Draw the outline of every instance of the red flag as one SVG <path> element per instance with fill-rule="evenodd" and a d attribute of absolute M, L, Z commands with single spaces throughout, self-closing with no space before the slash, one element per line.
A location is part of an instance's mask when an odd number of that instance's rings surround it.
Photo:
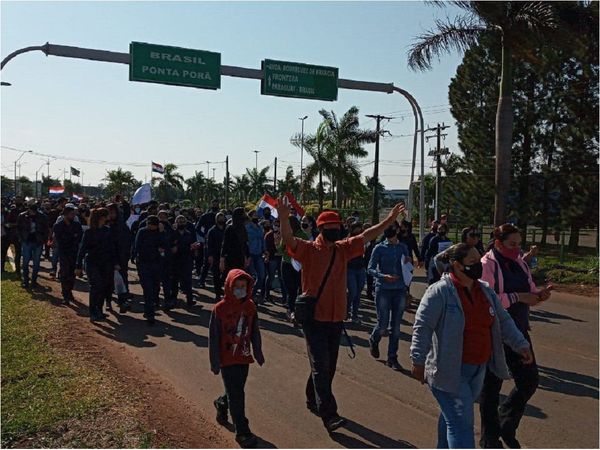
<path fill-rule="evenodd" d="M 292 193 L 286 191 L 285 196 L 288 200 L 290 204 L 295 210 L 300 217 L 304 216 L 305 212 L 303 208 L 298 204 L 295 198 Z"/>

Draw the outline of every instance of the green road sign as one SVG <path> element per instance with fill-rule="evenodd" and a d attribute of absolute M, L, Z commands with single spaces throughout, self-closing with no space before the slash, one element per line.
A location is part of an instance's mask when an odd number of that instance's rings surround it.
<path fill-rule="evenodd" d="M 261 85 L 261 94 L 279 96 L 322 100 L 333 101 L 337 100 L 338 82 L 338 68 L 272 60 L 265 60 L 262 62 L 263 78 Z"/>
<path fill-rule="evenodd" d="M 195 87 L 199 88 L 220 89 L 221 67 L 221 54 L 212 52 L 192 49 L 135 42 L 131 42 L 130 47 L 130 81 L 138 81 Z"/>

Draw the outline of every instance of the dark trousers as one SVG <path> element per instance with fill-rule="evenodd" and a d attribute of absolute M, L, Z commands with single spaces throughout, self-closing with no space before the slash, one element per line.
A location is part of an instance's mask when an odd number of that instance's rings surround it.
<path fill-rule="evenodd" d="M 173 302 L 176 302 L 180 287 L 187 300 L 191 300 L 193 296 L 192 291 L 192 261 L 176 261 L 172 261 L 171 282 L 171 297 Z"/>
<path fill-rule="evenodd" d="M 102 306 L 105 299 L 112 295 L 113 273 L 113 265 L 101 265 L 91 264 L 87 260 L 86 269 L 89 285 L 89 302 L 90 316 L 94 317 L 102 314 Z"/>
<path fill-rule="evenodd" d="M 223 280 L 221 277 L 219 266 L 219 258 L 215 257 L 212 264 L 211 269 L 212 274 L 214 291 L 216 299 L 220 299 L 223 295 Z"/>
<path fill-rule="evenodd" d="M 163 297 L 166 301 L 170 301 L 171 297 L 171 267 L 170 269 L 171 262 L 163 259 L 159 264 L 159 272 L 160 272 L 159 276 L 160 284 L 163 290 Z"/>
<path fill-rule="evenodd" d="M 516 438 L 516 432 L 528 402 L 535 392 L 539 382 L 538 368 L 536 363 L 526 365 L 522 362 L 521 355 L 512 351 L 509 347 L 504 346 L 507 365 L 514 379 L 515 387 L 501 403 L 499 397 L 503 381 L 488 370 L 484 382 L 480 398 L 481 432 L 481 446 L 484 447 L 498 441 L 500 436 L 512 439 Z M 524 332 L 525 337 L 531 344 L 531 340 L 527 332 Z"/>
<path fill-rule="evenodd" d="M 62 252 L 59 259 L 59 278 L 61 285 L 61 289 L 63 297 L 68 300 L 72 300 L 73 298 L 72 291 L 74 287 L 75 280 L 75 276 L 76 254 L 63 254 L 66 252 Z"/>
<path fill-rule="evenodd" d="M 161 268 L 159 262 L 155 263 L 146 263 L 138 264 L 138 272 L 141 286 L 142 286 L 144 298 L 144 313 L 147 318 L 153 318 L 155 314 L 155 303 L 159 303 L 159 295 L 161 279 Z"/>
<path fill-rule="evenodd" d="M 372 275 L 367 274 L 366 279 L 366 286 L 367 284 L 366 293 L 368 298 L 373 298 L 374 283 L 374 279 Z"/>
<path fill-rule="evenodd" d="M 245 415 L 245 394 L 244 390 L 249 370 L 249 364 L 240 364 L 220 368 L 225 389 L 225 394 L 219 397 L 216 401 L 221 407 L 229 409 L 235 429 L 236 435 L 240 435 L 250 433 L 249 424 L 248 420 Z"/>
<path fill-rule="evenodd" d="M 207 251 L 202 253 L 202 259 L 203 260 L 202 269 L 200 275 L 200 284 L 205 284 L 207 276 L 208 276 L 209 269 L 212 269 L 212 266 L 209 264 L 208 259 L 208 253 Z M 213 275 L 213 283 L 215 283 L 214 278 L 214 270 L 212 271 Z M 217 265 L 218 267 L 218 263 L 219 257 L 215 258 L 217 261 Z"/>
<path fill-rule="evenodd" d="M 285 285 L 285 289 L 287 296 L 287 307 L 290 312 L 294 312 L 296 299 L 299 294 L 301 286 L 301 273 L 295 270 L 291 263 L 286 262 L 282 262 L 281 269 L 282 274 L 283 278 L 283 282 Z"/>
<path fill-rule="evenodd" d="M 311 367 L 311 373 L 307 382 L 306 389 L 307 405 L 316 405 L 318 413 L 324 422 L 337 414 L 337 404 L 332 391 L 332 384 L 336 369 L 343 324 L 339 322 L 324 322 L 312 321 L 304 326 L 304 333 L 307 346 L 307 351 Z"/>

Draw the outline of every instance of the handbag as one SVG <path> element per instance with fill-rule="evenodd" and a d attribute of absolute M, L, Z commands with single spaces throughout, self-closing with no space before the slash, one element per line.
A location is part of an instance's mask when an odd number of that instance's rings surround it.
<path fill-rule="evenodd" d="M 295 321 L 301 326 L 306 325 L 314 319 L 316 305 L 322 293 L 332 268 L 336 254 L 336 248 L 334 247 L 333 253 L 328 267 L 319 289 L 316 297 L 307 295 L 301 295 L 296 299 L 294 317 L 295 315 Z"/>

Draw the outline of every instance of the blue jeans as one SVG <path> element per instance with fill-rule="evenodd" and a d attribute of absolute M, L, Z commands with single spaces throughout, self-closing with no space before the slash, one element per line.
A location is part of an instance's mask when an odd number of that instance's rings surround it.
<path fill-rule="evenodd" d="M 360 305 L 360 299 L 362 290 L 363 290 L 366 279 L 366 270 L 363 268 L 359 269 L 347 269 L 348 310 L 348 314 L 351 315 L 352 319 L 357 319 Z"/>
<path fill-rule="evenodd" d="M 32 242 L 22 242 L 21 246 L 22 260 L 22 279 L 23 283 L 28 284 L 29 282 L 29 264 L 31 260 L 33 263 L 32 278 L 32 282 L 36 282 L 40 267 L 40 263 L 43 247 L 43 245 Z"/>
<path fill-rule="evenodd" d="M 249 270 L 255 281 L 252 294 L 255 295 L 259 291 L 264 294 L 265 278 L 265 265 L 264 260 L 262 254 L 254 255 L 251 254 L 250 257 L 251 261 Z"/>
<path fill-rule="evenodd" d="M 391 328 L 389 339 L 388 354 L 388 360 L 397 358 L 400 335 L 400 326 L 405 308 L 406 295 L 404 289 L 382 289 L 377 287 L 375 291 L 375 299 L 377 314 L 377 323 L 374 328 L 370 337 L 370 340 L 375 343 L 379 343 L 383 332 L 390 326 Z"/>
<path fill-rule="evenodd" d="M 266 277 L 265 288 L 265 299 L 268 299 L 270 296 L 276 272 L 279 272 L 279 268 L 281 263 L 281 257 L 275 257 L 270 258 L 268 264 L 266 264 L 267 273 Z M 280 286 L 281 284 L 281 276 L 280 279 Z"/>
<path fill-rule="evenodd" d="M 437 448 L 475 448 L 474 429 L 474 404 L 481 392 L 486 371 L 486 364 L 479 365 L 463 364 L 461 368 L 461 379 L 458 393 L 451 393 L 440 390 L 434 387 L 430 388 L 440 406 L 441 412 L 438 422 L 438 441 Z"/>

